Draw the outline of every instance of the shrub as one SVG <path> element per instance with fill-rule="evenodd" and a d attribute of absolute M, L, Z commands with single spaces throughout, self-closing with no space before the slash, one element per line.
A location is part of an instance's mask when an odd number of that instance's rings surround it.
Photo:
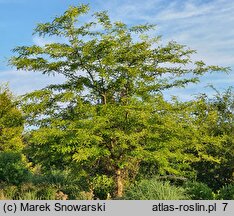
<path fill-rule="evenodd" d="M 18 185 L 29 180 L 31 175 L 30 176 L 30 172 L 27 167 L 27 163 L 23 157 L 22 154 L 18 153 L 5 152 L 1 152 L 0 155 L 0 181 L 3 181 L 7 183 L 8 184 Z"/>
<path fill-rule="evenodd" d="M 43 183 L 44 184 L 48 184 L 57 185 L 57 187 L 62 187 L 62 186 L 67 184 L 68 182 L 69 173 L 67 171 L 53 170 L 49 170 L 51 171 L 42 174 L 40 173 L 36 173 L 34 176 L 32 180 L 35 185 Z"/>
<path fill-rule="evenodd" d="M 107 199 L 108 195 L 108 194 L 113 193 L 113 192 L 115 188 L 115 184 L 113 178 L 109 177 L 105 175 L 98 175 L 93 179 L 92 183 L 93 185 L 93 189 L 95 197 L 95 198 L 102 199 Z"/>
<path fill-rule="evenodd" d="M 58 191 L 60 191 L 61 192 L 55 196 L 60 197 L 61 193 L 65 194 L 63 197 L 64 199 L 65 195 L 70 199 L 76 199 L 76 197 L 79 197 L 82 185 L 81 181 L 79 177 L 75 176 L 68 170 L 62 170 L 64 171 L 56 170 L 52 170 L 43 175 L 39 174 L 34 175 L 33 182 L 33 184 L 37 185 L 40 187 L 42 184 L 50 186 Z"/>
<path fill-rule="evenodd" d="M 24 200 L 55 200 L 57 191 L 58 191 L 57 188 L 52 185 L 44 184 L 38 185 L 34 185 L 30 183 L 26 184 L 24 184 L 19 187 L 18 188 L 17 196 L 15 196 L 15 199 Z"/>
<path fill-rule="evenodd" d="M 73 200 L 77 199 L 77 196 L 78 198 L 81 190 L 79 186 L 79 185 L 73 183 L 69 185 L 65 185 L 59 189 L 64 193 L 68 195 L 68 199 L 72 199 Z"/>
<path fill-rule="evenodd" d="M 36 186 L 31 183 L 24 183 L 26 184 L 21 184 L 17 189 L 17 193 L 15 195 L 13 199 L 18 200 L 38 200 L 39 198 L 37 196 L 37 192 L 39 188 L 39 187 Z"/>
<path fill-rule="evenodd" d="M 217 199 L 222 200 L 234 200 L 234 184 L 229 184 L 224 186 L 220 189 L 218 196 L 217 194 Z"/>
<path fill-rule="evenodd" d="M 154 179 L 144 180 L 140 181 L 139 183 L 133 186 L 130 186 L 126 191 L 123 198 L 125 199 L 132 200 L 179 200 L 188 199 L 189 197 L 185 195 L 185 191 L 182 187 L 178 187 L 171 185 L 168 181 L 164 182 L 160 182 L 159 180 L 152 178 Z"/>
<path fill-rule="evenodd" d="M 39 200 L 41 199 L 37 196 L 37 192 L 35 191 L 30 191 L 20 194 L 19 195 L 17 199 L 18 200 Z"/>
<path fill-rule="evenodd" d="M 42 200 L 55 200 L 56 198 L 57 189 L 51 185 L 42 185 L 37 192 L 37 197 Z"/>
<path fill-rule="evenodd" d="M 204 183 L 196 182 L 189 182 L 185 184 L 186 193 L 189 195 L 192 200 L 213 200 L 214 198 L 214 193 L 213 193 L 211 188 L 205 184 Z"/>
<path fill-rule="evenodd" d="M 1 183 L 0 192 L 0 200 L 10 200 L 14 199 L 15 195 L 16 197 L 17 191 L 17 187 L 12 185 L 6 185 L 3 183 Z"/>
<path fill-rule="evenodd" d="M 76 197 L 77 200 L 93 200 L 94 199 L 94 195 L 93 192 L 91 192 L 81 191 Z"/>

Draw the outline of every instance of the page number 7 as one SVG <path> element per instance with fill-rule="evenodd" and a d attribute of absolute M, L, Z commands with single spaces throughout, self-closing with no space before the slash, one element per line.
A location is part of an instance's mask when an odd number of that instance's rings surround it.
<path fill-rule="evenodd" d="M 223 211 L 225 211 L 228 204 L 229 203 L 222 203 L 224 206 Z"/>

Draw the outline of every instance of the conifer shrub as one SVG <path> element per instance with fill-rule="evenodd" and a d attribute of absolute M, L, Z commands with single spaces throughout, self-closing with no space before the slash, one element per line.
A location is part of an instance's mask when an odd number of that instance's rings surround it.
<path fill-rule="evenodd" d="M 24 182 L 26 182 L 30 180 L 31 174 L 28 168 L 28 165 L 24 157 L 20 153 L 6 152 L 1 152 L 0 155 L 0 181 L 6 182 L 8 184 L 18 185 Z"/>
<path fill-rule="evenodd" d="M 217 199 L 222 200 L 234 200 L 234 184 L 230 184 L 223 186 L 220 190 L 217 196 Z"/>
<path fill-rule="evenodd" d="M 214 198 L 214 194 L 212 190 L 209 186 L 204 183 L 198 182 L 187 182 L 185 185 L 186 194 L 188 194 L 192 200 L 213 200 Z"/>
<path fill-rule="evenodd" d="M 136 184 L 129 187 L 125 192 L 124 199 L 129 200 L 184 200 L 190 198 L 185 194 L 185 190 L 181 187 L 177 187 L 173 185 L 171 185 L 168 181 L 162 182 L 158 180 L 153 178 L 154 179 L 147 179 L 143 180 Z"/>

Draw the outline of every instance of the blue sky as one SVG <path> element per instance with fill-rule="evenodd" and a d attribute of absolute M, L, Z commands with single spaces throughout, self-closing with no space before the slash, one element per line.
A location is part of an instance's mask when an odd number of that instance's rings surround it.
<path fill-rule="evenodd" d="M 64 79 L 61 77 L 48 77 L 39 73 L 21 71 L 17 71 L 7 65 L 7 59 L 14 54 L 10 51 L 17 46 L 23 45 L 44 44 L 46 40 L 35 35 L 31 35 L 37 23 L 50 21 L 54 17 L 61 14 L 67 9 L 69 5 L 76 5 L 82 3 L 89 3 L 91 8 L 91 12 L 103 10 L 108 10 L 112 20 L 120 20 L 130 25 L 142 23 L 152 23 L 157 25 L 157 29 L 151 34 L 162 35 L 162 42 L 165 43 L 171 40 L 174 40 L 198 51 L 193 57 L 194 60 L 203 60 L 208 64 L 224 66 L 229 66 L 232 70 L 229 75 L 223 74 L 209 74 L 204 77 L 199 85 L 192 85 L 185 89 L 174 89 L 166 93 L 168 97 L 171 94 L 179 96 L 182 99 L 189 99 L 191 96 L 200 92 L 206 92 L 212 95 L 212 90 L 204 87 L 211 83 L 217 88 L 221 90 L 234 85 L 234 1 L 228 0 L 134 0 L 113 0 L 109 1 L 99 0 L 82 0 L 84 1 L 73 0 L 0 0 L 0 84 L 8 81 L 11 90 L 18 95 L 46 86 L 47 84 L 60 82 Z"/>

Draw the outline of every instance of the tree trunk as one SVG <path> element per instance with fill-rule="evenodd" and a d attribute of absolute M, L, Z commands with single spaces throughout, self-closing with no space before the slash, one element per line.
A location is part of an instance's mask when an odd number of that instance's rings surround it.
<path fill-rule="evenodd" d="M 116 183 L 117 187 L 116 192 L 116 196 L 120 198 L 121 197 L 123 196 L 123 186 L 124 188 L 123 182 L 122 173 L 121 169 L 117 169 L 116 174 Z"/>
<path fill-rule="evenodd" d="M 106 94 L 102 93 L 104 94 L 101 94 L 102 98 L 102 104 L 105 105 L 107 104 L 106 98 Z"/>

